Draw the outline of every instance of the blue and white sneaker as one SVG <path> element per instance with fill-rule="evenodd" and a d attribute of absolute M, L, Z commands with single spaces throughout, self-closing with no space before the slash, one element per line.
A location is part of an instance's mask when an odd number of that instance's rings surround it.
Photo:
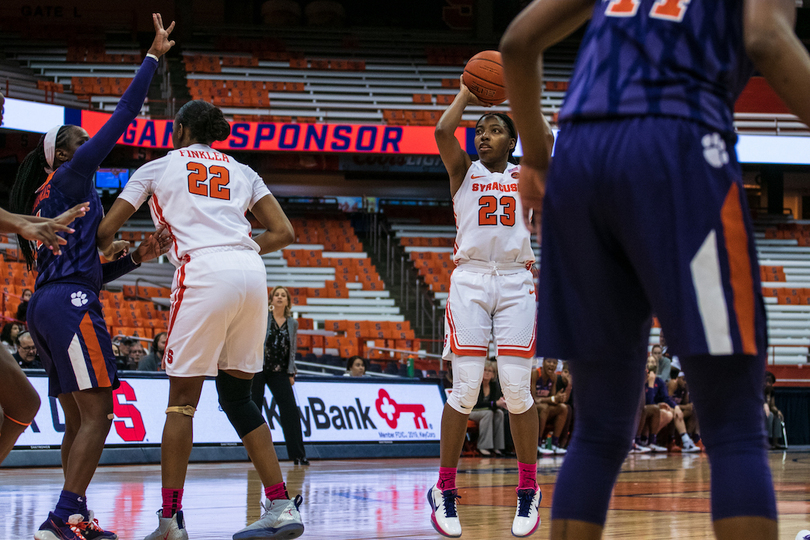
<path fill-rule="evenodd" d="M 810 530 L 801 530 L 797 535 L 795 539 L 796 540 L 810 540 Z"/>
<path fill-rule="evenodd" d="M 70 516 L 67 523 L 53 513 L 49 513 L 48 519 L 42 524 L 34 536 L 35 540 L 86 540 L 79 526 L 85 517 L 80 514 L 75 514 Z"/>
<path fill-rule="evenodd" d="M 268 507 L 264 506 L 265 512 L 259 520 L 241 530 L 233 535 L 233 540 L 258 540 L 271 538 L 276 539 L 293 539 L 302 535 L 304 531 L 304 526 L 298 509 L 304 499 L 298 494 L 294 499 L 281 499 L 272 501 Z"/>
<path fill-rule="evenodd" d="M 457 489 L 441 491 L 435 485 L 427 492 L 427 497 L 432 510 L 431 517 L 431 522 L 435 530 L 440 534 L 447 537 L 460 537 L 462 531 L 457 512 L 457 505 L 456 500 L 460 498 Z"/>
<path fill-rule="evenodd" d="M 94 512 L 89 509 L 87 519 L 80 522 L 78 526 L 86 540 L 118 540 L 118 535 L 114 532 L 103 530 L 99 525 L 98 520 L 94 518 Z"/>
<path fill-rule="evenodd" d="M 517 491 L 518 496 L 516 513 L 511 530 L 513 536 L 520 537 L 530 536 L 538 529 L 541 521 L 539 514 L 539 505 L 542 498 L 542 493 L 538 486 L 537 490 L 531 489 L 522 489 Z"/>

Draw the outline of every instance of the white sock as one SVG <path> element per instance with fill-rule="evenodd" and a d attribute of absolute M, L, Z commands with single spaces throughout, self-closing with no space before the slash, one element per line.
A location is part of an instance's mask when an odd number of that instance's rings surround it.
<path fill-rule="evenodd" d="M 681 435 L 681 438 L 684 446 L 688 446 L 694 443 L 688 434 L 689 433 L 685 433 Z"/>

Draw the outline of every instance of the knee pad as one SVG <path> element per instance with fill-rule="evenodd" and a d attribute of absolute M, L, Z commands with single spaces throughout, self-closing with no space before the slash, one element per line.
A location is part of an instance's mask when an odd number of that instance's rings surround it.
<path fill-rule="evenodd" d="M 252 379 L 241 379 L 231 376 L 227 372 L 220 370 L 216 378 L 216 385 L 219 397 L 220 406 L 241 439 L 266 422 L 252 398 L 251 392 L 252 386 Z"/>
<path fill-rule="evenodd" d="M 512 356 L 498 356 L 498 369 L 501 388 L 509 413 L 514 414 L 521 414 L 527 411 L 535 405 L 530 386 L 531 379 L 532 359 Z"/>
<path fill-rule="evenodd" d="M 466 415 L 470 414 L 478 399 L 479 391 L 483 377 L 485 357 L 455 356 L 452 363 L 453 377 L 453 389 L 448 398 L 447 403 L 455 410 Z"/>

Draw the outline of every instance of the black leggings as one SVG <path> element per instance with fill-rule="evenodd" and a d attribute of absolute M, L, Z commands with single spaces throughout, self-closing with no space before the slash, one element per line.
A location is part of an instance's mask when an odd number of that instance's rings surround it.
<path fill-rule="evenodd" d="M 300 420 L 300 415 L 289 378 L 289 374 L 285 372 L 260 372 L 255 374 L 253 379 L 252 398 L 262 412 L 264 409 L 264 384 L 269 388 L 278 407 L 280 416 L 280 422 L 284 437 L 289 459 L 301 459 L 306 457 Z M 268 422 L 273 421 L 268 418 Z"/>

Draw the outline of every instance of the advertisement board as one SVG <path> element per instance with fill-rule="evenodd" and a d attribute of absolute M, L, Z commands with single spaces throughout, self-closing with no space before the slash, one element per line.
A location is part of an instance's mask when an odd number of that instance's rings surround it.
<path fill-rule="evenodd" d="M 293 387 L 297 400 L 305 444 L 334 443 L 415 442 L 435 442 L 439 440 L 441 414 L 443 409 L 443 393 L 437 383 L 375 379 L 326 378 L 320 379 L 297 380 Z M 164 425 L 169 383 L 166 378 L 125 378 L 114 394 L 114 421 L 106 442 L 108 446 L 135 445 L 159 445 Z M 16 447 L 43 448 L 60 446 L 64 430 L 64 414 L 58 401 L 47 396 L 47 377 L 30 377 L 31 381 L 40 396 L 42 404 L 34 422 L 19 438 Z M 219 407 L 214 380 L 206 380 L 194 420 L 194 444 L 236 444 L 240 439 Z M 271 393 L 265 387 L 265 402 L 262 408 L 275 442 L 284 442 L 279 412 Z"/>
<path fill-rule="evenodd" d="M 224 151 L 313 152 L 347 154 L 377 154 L 401 156 L 438 156 L 438 149 L 435 142 L 433 126 L 394 126 L 375 124 L 318 124 L 231 122 L 232 134 L 227 140 L 215 143 L 212 147 Z M 110 117 L 109 113 L 74 109 L 7 98 L 2 128 L 43 133 L 55 125 L 65 123 L 82 125 L 92 137 Z M 810 165 L 810 137 L 803 136 L 749 135 L 739 135 L 736 147 L 739 163 Z M 119 144 L 147 148 L 170 149 L 173 121 L 138 117 L 129 127 L 119 140 Z M 355 163 L 348 161 L 342 162 L 341 168 L 412 172 L 440 170 L 437 164 L 418 161 L 390 162 L 372 160 Z M 477 154 L 474 144 L 475 128 L 457 128 L 456 137 L 463 148 L 471 155 Z M 519 139 L 513 155 L 522 156 L 522 149 Z"/>

